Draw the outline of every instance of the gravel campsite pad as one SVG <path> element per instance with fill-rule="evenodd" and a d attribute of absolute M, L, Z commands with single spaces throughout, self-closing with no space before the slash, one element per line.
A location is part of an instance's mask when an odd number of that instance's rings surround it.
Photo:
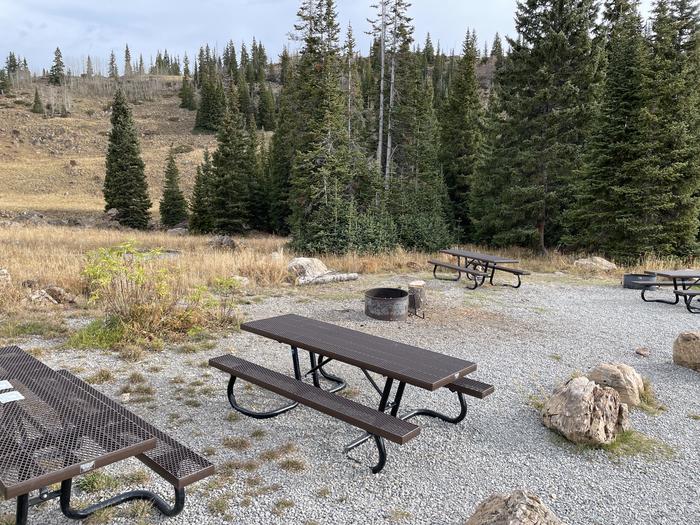
<path fill-rule="evenodd" d="M 49 366 L 71 370 L 88 379 L 100 369 L 110 369 L 114 378 L 95 386 L 193 449 L 208 455 L 219 471 L 215 476 L 190 487 L 184 513 L 167 520 L 136 505 L 126 505 L 111 514 L 98 516 L 93 523 L 250 524 L 463 523 L 488 495 L 523 488 L 538 494 L 563 521 L 570 524 L 691 523 L 700 515 L 700 421 L 691 416 L 700 414 L 700 374 L 672 364 L 672 343 L 680 331 L 698 328 L 699 321 L 679 305 L 644 304 L 636 291 L 561 277 L 534 276 L 519 290 L 486 286 L 472 293 L 461 284 L 429 280 L 427 319 L 412 317 L 406 322 L 385 323 L 364 317 L 361 291 L 379 284 L 406 285 L 414 276 L 363 277 L 358 282 L 285 290 L 278 296 L 262 296 L 241 308 L 247 320 L 294 313 L 416 345 L 479 363 L 474 378 L 496 385 L 496 392 L 484 401 L 470 400 L 467 420 L 456 426 L 422 418 L 413 421 L 423 427 L 421 435 L 404 446 L 388 444 L 389 461 L 384 471 L 374 477 L 367 468 L 376 460 L 376 450 L 370 443 L 345 456 L 342 447 L 359 433 L 355 429 L 303 406 L 273 420 L 262 421 L 236 416 L 224 397 L 228 377 L 205 365 L 208 359 L 228 352 L 288 374 L 292 368 L 288 348 L 243 331 L 194 349 L 169 348 L 132 366 L 110 353 L 63 350 L 55 343 L 24 341 L 22 347 L 48 346 L 41 357 Z M 667 445 L 664 454 L 613 456 L 609 452 L 570 445 L 542 426 L 531 399 L 548 394 L 559 382 L 604 362 L 626 362 L 650 380 L 666 410 L 657 416 L 633 409 L 631 416 L 632 428 Z M 76 487 L 76 502 L 88 503 L 135 485 L 133 473 L 145 470 L 139 462 L 131 460 L 103 470 L 118 485 L 88 493 Z M 375 406 L 379 401 L 357 370 L 334 362 L 328 369 L 348 380 L 347 397 Z M 459 408 L 448 391 L 434 393 L 408 388 L 403 408 L 428 406 L 454 412 Z M 30 523 L 67 524 L 54 502 L 30 510 Z M 265 399 L 265 407 L 280 400 L 258 390 L 242 388 L 240 398 L 251 403 Z M 172 488 L 153 475 L 138 482 L 171 496 Z M 0 515 L 14 512 L 14 501 L 0 503 Z M 645 358 L 634 353 L 639 346 L 649 348 L 651 355 Z M 143 378 L 129 377 L 137 370 Z"/>

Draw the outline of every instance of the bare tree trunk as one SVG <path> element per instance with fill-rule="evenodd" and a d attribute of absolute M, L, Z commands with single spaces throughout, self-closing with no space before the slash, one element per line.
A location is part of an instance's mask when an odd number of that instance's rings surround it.
<path fill-rule="evenodd" d="M 385 63 L 387 15 L 386 10 L 386 4 L 387 0 L 380 0 L 381 4 L 381 19 L 380 42 L 380 91 L 379 106 L 378 129 L 378 143 L 376 156 L 378 165 L 381 166 L 383 149 L 384 121 L 384 100 L 385 78 Z"/>
<path fill-rule="evenodd" d="M 395 47 L 392 53 L 390 77 L 390 90 L 388 114 L 387 144 L 386 149 L 385 181 L 385 186 L 388 187 L 391 175 L 392 153 L 392 148 L 393 110 L 395 95 L 395 84 L 396 62 L 396 51 Z"/>

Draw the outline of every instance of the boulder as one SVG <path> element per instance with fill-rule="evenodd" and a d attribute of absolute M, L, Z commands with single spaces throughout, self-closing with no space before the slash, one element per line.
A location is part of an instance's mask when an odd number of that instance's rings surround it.
<path fill-rule="evenodd" d="M 678 365 L 700 372 L 700 332 L 696 331 L 688 331 L 680 334 L 674 343 L 673 352 L 673 362 Z"/>
<path fill-rule="evenodd" d="M 287 269 L 294 278 L 296 284 L 300 285 L 313 284 L 323 284 L 332 282 L 336 282 L 356 280 L 360 277 L 356 274 L 342 274 L 329 270 L 323 262 L 315 258 L 307 258 L 302 257 L 296 258 L 289 262 Z"/>
<path fill-rule="evenodd" d="M 218 235 L 213 237 L 208 241 L 208 245 L 213 249 L 226 250 L 236 250 L 237 246 L 236 242 L 231 236 L 225 235 Z"/>
<path fill-rule="evenodd" d="M 118 218 L 119 213 L 118 209 L 114 208 L 112 208 L 107 211 L 106 211 L 104 215 L 106 220 L 111 221 L 117 220 Z"/>
<path fill-rule="evenodd" d="M 602 271 L 606 272 L 615 270 L 617 269 L 617 265 L 601 257 L 592 257 L 580 259 L 574 262 L 574 266 L 584 269 L 592 271 Z"/>
<path fill-rule="evenodd" d="M 171 228 L 166 231 L 167 235 L 178 236 L 187 236 L 189 233 L 188 229 L 184 228 Z"/>
<path fill-rule="evenodd" d="M 11 276 L 8 270 L 4 269 L 0 269 L 0 287 L 3 287 L 11 285 L 12 281 Z"/>
<path fill-rule="evenodd" d="M 644 390 L 644 384 L 642 376 L 632 367 L 624 364 L 606 364 L 597 365 L 592 371 L 588 373 L 587 378 L 599 385 L 612 388 L 620 394 L 620 401 L 630 406 L 638 406 L 640 403 L 640 397 Z"/>
<path fill-rule="evenodd" d="M 627 405 L 621 402 L 619 393 L 612 388 L 600 386 L 586 377 L 581 376 L 572 379 L 556 388 L 550 398 L 546 401 L 541 413 L 542 422 L 547 427 L 559 433 L 574 443 L 598 445 L 613 443 L 621 432 L 629 429 L 629 417 Z"/>
<path fill-rule="evenodd" d="M 475 512 L 466 523 L 466 525 L 563 525 L 563 523 L 543 502 L 537 495 L 521 490 L 517 490 L 509 494 L 498 494 L 490 497 L 479 504 Z"/>
<path fill-rule="evenodd" d="M 71 304 L 75 303 L 75 297 L 64 290 L 64 289 L 57 286 L 49 286 L 44 290 L 56 303 L 61 304 Z"/>
<path fill-rule="evenodd" d="M 48 294 L 45 290 L 41 289 L 34 292 L 29 296 L 29 299 L 32 303 L 57 305 L 59 303 Z"/>

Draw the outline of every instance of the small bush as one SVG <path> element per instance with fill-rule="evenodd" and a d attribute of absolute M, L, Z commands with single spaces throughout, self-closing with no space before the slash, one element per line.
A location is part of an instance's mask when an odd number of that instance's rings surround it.
<path fill-rule="evenodd" d="M 195 150 L 193 146 L 186 144 L 182 144 L 184 145 L 179 145 L 174 147 L 172 151 L 176 155 L 189 153 Z"/>
<path fill-rule="evenodd" d="M 82 490 L 87 493 L 93 493 L 116 488 L 119 486 L 119 480 L 116 478 L 100 471 L 96 471 L 84 475 L 76 480 L 76 485 Z"/>

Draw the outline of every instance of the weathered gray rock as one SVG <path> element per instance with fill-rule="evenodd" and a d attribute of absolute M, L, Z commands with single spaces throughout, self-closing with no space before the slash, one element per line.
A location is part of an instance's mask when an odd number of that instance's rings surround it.
<path fill-rule="evenodd" d="M 648 357 L 652 354 L 651 353 L 650 349 L 646 347 L 640 347 L 635 350 L 636 354 L 641 356 L 644 357 Z"/>
<path fill-rule="evenodd" d="M 62 288 L 57 286 L 49 286 L 44 290 L 56 303 L 61 304 L 71 304 L 75 303 L 75 297 Z"/>
<path fill-rule="evenodd" d="M 629 406 L 638 406 L 640 403 L 640 397 L 644 391 L 644 384 L 642 376 L 632 367 L 628 365 L 618 363 L 614 364 L 606 363 L 597 366 L 589 372 L 587 378 L 599 385 L 609 387 L 615 389 L 620 395 L 621 402 L 625 403 Z"/>
<path fill-rule="evenodd" d="M 12 284 L 12 281 L 11 276 L 8 270 L 4 269 L 0 269 L 0 287 L 3 287 L 8 286 Z"/>
<path fill-rule="evenodd" d="M 59 303 L 45 291 L 47 290 L 40 289 L 34 292 L 29 296 L 29 300 L 33 303 L 40 304 L 45 304 L 56 305 Z"/>
<path fill-rule="evenodd" d="M 323 262 L 315 258 L 308 258 L 300 257 L 292 260 L 288 265 L 287 269 L 294 278 L 296 285 L 319 284 L 323 284 L 332 282 L 336 282 L 356 280 L 359 278 L 358 274 L 342 274 L 330 271 Z"/>
<path fill-rule="evenodd" d="M 516 490 L 510 494 L 499 494 L 492 496 L 480 503 L 475 512 L 466 523 L 466 525 L 563 525 L 563 523 L 543 502 L 537 495 L 520 490 Z"/>
<path fill-rule="evenodd" d="M 236 250 L 238 246 L 235 240 L 231 236 L 225 235 L 218 235 L 213 237 L 208 241 L 208 245 L 213 249 L 226 250 Z"/>
<path fill-rule="evenodd" d="M 189 233 L 188 229 L 184 228 L 171 228 L 166 231 L 167 235 L 178 236 L 187 236 Z"/>
<path fill-rule="evenodd" d="M 606 271 L 604 272 L 612 271 L 617 269 L 617 265 L 601 257 L 594 256 L 592 257 L 580 259 L 574 262 L 574 266 L 592 271 Z"/>
<path fill-rule="evenodd" d="M 621 402 L 619 393 L 612 388 L 600 386 L 582 375 L 572 379 L 556 388 L 550 398 L 546 401 L 541 413 L 542 422 L 547 427 L 559 433 L 574 443 L 599 445 L 612 443 L 622 431 L 629 430 L 629 417 L 627 405 Z"/>
<path fill-rule="evenodd" d="M 678 365 L 700 372 L 700 332 L 696 331 L 688 331 L 680 334 L 674 343 L 673 352 L 673 362 Z"/>

